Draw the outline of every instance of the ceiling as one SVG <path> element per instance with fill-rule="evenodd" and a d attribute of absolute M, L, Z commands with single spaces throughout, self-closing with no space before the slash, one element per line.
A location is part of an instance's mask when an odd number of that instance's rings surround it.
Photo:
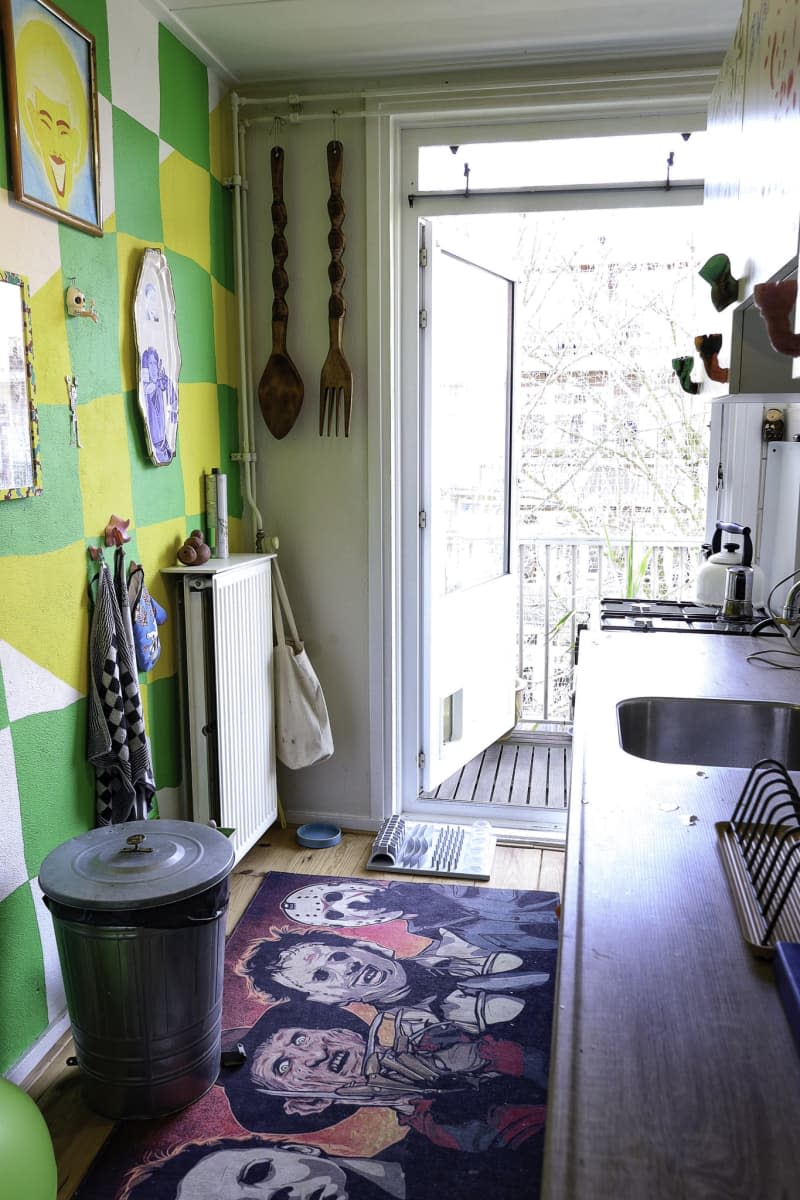
<path fill-rule="evenodd" d="M 182 41 L 233 83 L 267 83 L 280 80 L 347 77 L 359 78 L 476 66 L 490 67 L 616 59 L 721 54 L 729 44 L 742 7 L 742 0 L 559 0 L 144 0 L 145 5 Z"/>

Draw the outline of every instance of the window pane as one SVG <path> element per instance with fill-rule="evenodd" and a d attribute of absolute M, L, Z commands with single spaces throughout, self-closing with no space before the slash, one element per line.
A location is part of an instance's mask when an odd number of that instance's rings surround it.
<path fill-rule="evenodd" d="M 622 183 L 666 181 L 668 169 L 671 182 L 702 179 L 704 174 L 703 154 L 704 132 L 693 132 L 686 141 L 680 132 L 674 133 L 519 142 L 420 147 L 418 164 L 418 187 L 420 191 L 459 191 L 465 188 L 465 164 L 469 165 L 469 190 L 565 186 L 583 186 Z"/>

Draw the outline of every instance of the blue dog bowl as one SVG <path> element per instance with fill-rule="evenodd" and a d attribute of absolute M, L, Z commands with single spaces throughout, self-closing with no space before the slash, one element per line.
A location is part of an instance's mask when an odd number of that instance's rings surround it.
<path fill-rule="evenodd" d="M 296 834 L 297 841 L 302 846 L 314 849 L 328 848 L 336 845 L 341 841 L 342 835 L 341 829 L 337 825 L 322 823 L 310 823 L 299 827 Z"/>

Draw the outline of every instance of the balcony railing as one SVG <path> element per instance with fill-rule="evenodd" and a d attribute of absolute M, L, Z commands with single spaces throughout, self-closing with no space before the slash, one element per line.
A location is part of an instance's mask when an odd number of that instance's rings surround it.
<path fill-rule="evenodd" d="M 524 725 L 546 723 L 554 729 L 571 724 L 574 655 L 579 625 L 587 620 L 592 609 L 602 597 L 638 596 L 649 599 L 687 599 L 693 595 L 700 539 L 635 540 L 631 549 L 630 539 L 548 538 L 519 538 L 518 543 L 518 676 L 525 682 L 521 718 Z"/>

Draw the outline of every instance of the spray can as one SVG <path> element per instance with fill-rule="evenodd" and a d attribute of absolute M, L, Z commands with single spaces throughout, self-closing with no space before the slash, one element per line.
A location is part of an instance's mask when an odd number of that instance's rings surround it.
<path fill-rule="evenodd" d="M 227 558 L 229 554 L 228 519 L 227 486 L 227 475 L 220 473 L 219 468 L 213 468 L 212 473 L 215 489 L 216 511 L 216 547 L 213 555 L 218 558 Z"/>

